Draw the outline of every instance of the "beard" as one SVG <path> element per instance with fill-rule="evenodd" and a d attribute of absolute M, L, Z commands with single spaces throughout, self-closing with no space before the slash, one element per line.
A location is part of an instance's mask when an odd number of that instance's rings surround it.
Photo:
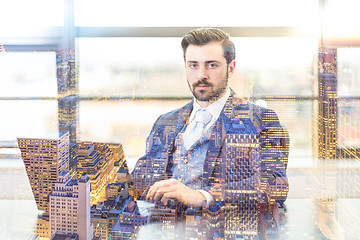
<path fill-rule="evenodd" d="M 206 80 L 201 80 L 196 82 L 190 86 L 189 84 L 189 87 L 193 95 L 198 101 L 202 101 L 213 102 L 219 99 L 225 92 L 227 88 L 228 82 L 228 72 L 226 72 L 226 74 L 224 78 L 219 84 L 215 86 L 214 84 L 209 82 Z M 209 88 L 205 90 L 197 90 L 196 87 L 201 84 L 201 85 L 205 85 Z"/>

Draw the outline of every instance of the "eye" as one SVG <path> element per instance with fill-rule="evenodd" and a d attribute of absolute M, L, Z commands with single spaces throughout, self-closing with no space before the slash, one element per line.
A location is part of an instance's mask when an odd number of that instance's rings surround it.
<path fill-rule="evenodd" d="M 189 63 L 188 66 L 193 69 L 197 67 L 197 64 L 195 63 Z"/>
<path fill-rule="evenodd" d="M 217 64 L 215 63 L 209 63 L 208 66 L 208 68 L 212 69 L 217 67 Z"/>

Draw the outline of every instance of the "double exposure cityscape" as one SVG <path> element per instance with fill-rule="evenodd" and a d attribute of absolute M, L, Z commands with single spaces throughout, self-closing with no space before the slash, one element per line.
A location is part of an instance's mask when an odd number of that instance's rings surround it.
<path fill-rule="evenodd" d="M 59 137 L 55 139 L 27 138 L 18 138 L 17 141 L 38 210 L 44 211 L 38 218 L 35 237 L 47 239 L 134 239 L 138 238 L 151 239 L 233 239 L 237 238 L 252 239 L 264 238 L 275 239 L 280 236 L 280 224 L 284 221 L 285 213 L 283 204 L 288 192 L 287 180 L 282 181 L 283 176 L 273 182 L 268 175 L 260 174 L 260 164 L 266 164 L 269 169 L 286 166 L 289 149 L 289 136 L 286 130 L 273 130 L 283 135 L 280 150 L 264 146 L 261 156 L 257 128 L 262 113 L 255 109 L 244 108 L 237 111 L 237 118 L 242 119 L 240 124 L 233 125 L 233 130 L 227 132 L 225 143 L 219 145 L 221 130 L 215 130 L 215 145 L 208 150 L 208 155 L 214 155 L 213 159 L 216 163 L 216 155 L 210 152 L 221 147 L 226 149 L 222 165 L 223 171 L 214 174 L 218 185 L 224 184 L 224 186 L 214 190 L 218 192 L 216 200 L 219 204 L 213 206 L 189 207 L 173 202 L 165 206 L 158 202 L 154 204 L 144 200 L 143 193 L 145 188 L 164 177 L 165 166 L 162 158 L 167 158 L 166 153 L 152 155 L 138 160 L 137 170 L 131 179 L 122 145 L 114 143 L 89 142 L 77 140 L 78 126 L 79 97 L 77 95 L 77 74 L 73 51 L 57 51 L 57 73 L 59 97 L 58 102 Z M 281 150 L 286 155 L 279 164 L 271 155 L 276 155 Z M 262 120 L 274 125 L 274 115 L 270 113 Z M 174 123 L 164 123 L 165 133 L 173 130 Z M 164 144 L 171 143 L 164 134 L 160 140 Z M 178 161 L 176 156 L 174 161 L 187 162 L 181 155 Z M 269 134 L 268 141 L 277 136 Z M 186 168 L 186 164 L 179 164 L 179 168 Z M 213 172 L 204 168 L 204 174 Z M 197 173 L 186 170 L 188 175 Z M 260 156 L 264 159 L 260 163 Z"/>
<path fill-rule="evenodd" d="M 360 239 L 360 78 L 360 31 L 356 19 L 359 4 L 351 0 L 294 1 L 291 5 L 286 0 L 249 2 L 229 0 L 235 7 L 231 8 L 226 4 L 205 7 L 201 1 L 184 0 L 177 5 L 159 1 L 120 2 L 110 0 L 103 3 L 86 0 L 55 0 L 52 6 L 45 0 L 37 0 L 23 6 L 24 10 L 14 17 L 5 9 L 17 9 L 21 0 L 4 4 L 0 24 L 0 240 L 203 240 L 207 239 L 286 240 L 308 239 L 351 240 Z M 197 61 L 186 62 L 186 50 L 181 51 L 183 36 L 196 27 L 188 26 L 216 27 L 229 33 L 236 48 L 236 67 L 228 58 L 225 45 L 221 45 L 226 61 L 226 90 L 208 110 L 213 116 L 197 116 L 205 108 L 198 102 L 194 104 L 195 85 L 191 85 L 190 68 L 194 70 Z M 22 26 L 11 27 L 4 25 L 19 19 L 27 19 Z M 215 60 L 205 62 L 210 69 L 220 61 Z M 202 123 L 201 134 L 193 141 L 193 137 Z M 208 86 L 199 80 L 200 89 Z M 191 11 L 191 18 L 184 16 Z"/>
<path fill-rule="evenodd" d="M 218 181 L 218 204 L 214 206 L 188 207 L 171 201 L 167 205 L 145 201 L 143 193 L 146 187 L 164 178 L 165 165 L 161 158 L 168 158 L 167 153 L 140 158 L 136 166 L 139 170 L 131 177 L 123 147 L 121 143 L 78 140 L 79 120 L 78 72 L 73 51 L 56 51 L 57 83 L 59 96 L 57 100 L 59 136 L 54 138 L 27 138 L 19 136 L 17 142 L 36 205 L 39 212 L 32 239 L 286 239 L 287 209 L 285 200 L 289 191 L 289 184 L 279 176 L 274 183 L 265 175 L 259 172 L 260 164 L 266 164 L 270 170 L 278 164 L 271 156 L 268 163 L 265 156 L 261 156 L 257 132 L 258 120 L 261 114 L 254 109 L 239 109 L 236 116 L 241 120 L 240 125 L 233 125 L 235 133 L 246 131 L 240 134 L 227 133 L 226 139 L 222 146 L 229 155 L 223 155 L 222 172 L 216 173 L 214 181 Z M 334 212 L 338 192 L 348 196 L 350 191 L 346 185 L 340 188 L 337 181 L 343 181 L 351 174 L 344 172 L 341 180 L 327 170 L 334 164 L 333 159 L 359 159 L 357 148 L 339 145 L 339 135 L 346 139 L 346 132 L 337 132 L 338 121 L 348 120 L 349 108 L 339 108 L 337 93 L 337 49 L 319 48 L 318 78 L 319 82 L 318 134 L 315 139 L 313 147 L 318 150 L 318 158 L 324 161 L 319 167 L 326 170 L 321 172 L 322 176 L 311 176 L 317 181 L 321 188 L 317 190 L 318 205 L 323 211 L 318 224 L 332 224 L 340 229 L 338 221 L 328 218 Z M 282 125 L 275 134 L 280 134 L 281 138 L 279 149 L 269 148 L 267 154 L 275 156 L 279 150 L 283 155 L 281 166 L 287 169 L 290 145 L 290 138 L 286 126 Z M 179 153 L 179 167 L 186 168 L 187 158 Z M 164 132 L 174 131 L 174 125 L 170 123 L 163 123 Z M 171 142 L 165 135 L 153 140 L 167 144 Z M 356 129 L 356 122 L 345 122 L 350 129 Z M 222 133 L 215 132 L 215 144 L 211 149 L 217 149 L 216 140 Z M 264 120 L 270 123 L 274 120 L 270 113 Z M 253 178 L 251 182 L 241 181 L 248 178 Z M 234 184 L 221 186 L 225 181 Z M 141 162 L 148 161 L 150 168 Z M 186 170 L 190 174 L 197 174 L 189 170 Z M 235 174 L 241 170 L 241 175 Z"/>

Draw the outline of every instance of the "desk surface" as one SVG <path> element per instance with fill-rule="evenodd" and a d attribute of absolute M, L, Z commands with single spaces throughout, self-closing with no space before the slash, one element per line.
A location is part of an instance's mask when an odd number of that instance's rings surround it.
<path fill-rule="evenodd" d="M 331 166 L 322 166 L 315 168 L 288 168 L 288 174 L 290 185 L 289 197 L 286 202 L 287 211 L 285 222 L 280 226 L 281 232 L 281 239 L 360 239 L 360 233 L 358 229 L 360 225 L 360 206 L 359 187 L 360 173 L 357 167 L 340 167 L 331 165 Z M 30 239 L 35 229 L 38 222 L 38 215 L 43 212 L 37 210 L 23 162 L 19 157 L 11 158 L 1 157 L 0 163 L 0 239 L 5 240 Z M 318 200 L 324 199 L 327 195 L 332 201 Z"/>

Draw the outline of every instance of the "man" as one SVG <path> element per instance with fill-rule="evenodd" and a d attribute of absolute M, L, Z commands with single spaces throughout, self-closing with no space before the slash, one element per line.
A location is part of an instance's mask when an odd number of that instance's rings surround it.
<path fill-rule="evenodd" d="M 221 30 L 213 28 L 203 28 L 190 31 L 182 40 L 182 44 L 188 85 L 194 97 L 192 101 L 181 108 L 160 116 L 155 123 L 147 140 L 147 146 L 146 155 L 139 159 L 132 174 L 135 189 L 148 200 L 154 202 L 160 201 L 165 205 L 171 200 L 193 207 L 210 206 L 219 202 L 240 203 L 244 198 L 267 202 L 277 200 L 285 200 L 287 192 L 287 180 L 280 150 L 280 125 L 276 114 L 271 110 L 259 107 L 236 97 L 235 93 L 228 87 L 228 78 L 234 74 L 235 68 L 235 47 L 227 34 Z"/>

